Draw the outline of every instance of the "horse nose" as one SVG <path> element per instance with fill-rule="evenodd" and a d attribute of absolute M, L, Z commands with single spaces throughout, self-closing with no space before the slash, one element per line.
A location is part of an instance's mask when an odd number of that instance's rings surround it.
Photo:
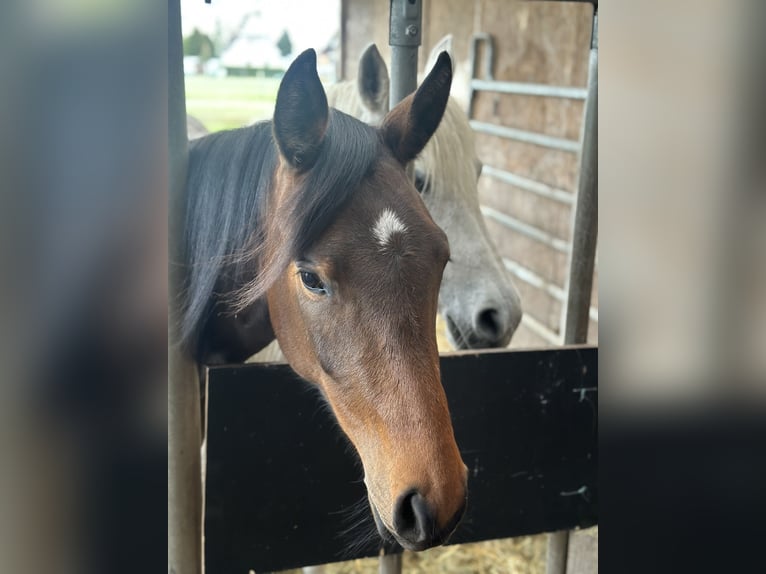
<path fill-rule="evenodd" d="M 510 342 L 511 336 L 518 324 L 520 317 L 516 317 L 514 313 L 501 307 L 489 305 L 482 308 L 477 312 L 474 318 L 474 329 L 477 336 L 483 341 L 495 347 L 504 347 Z"/>
<path fill-rule="evenodd" d="M 462 517 L 466 506 L 463 505 L 443 530 L 439 530 L 435 514 L 426 500 L 417 490 L 412 490 L 399 497 L 395 505 L 393 524 L 396 535 L 402 545 L 411 550 L 423 550 L 444 543 L 454 530 Z"/>
<path fill-rule="evenodd" d="M 393 525 L 398 537 L 414 546 L 424 545 L 435 530 L 435 517 L 424 498 L 416 489 L 400 496 L 395 505 Z"/>

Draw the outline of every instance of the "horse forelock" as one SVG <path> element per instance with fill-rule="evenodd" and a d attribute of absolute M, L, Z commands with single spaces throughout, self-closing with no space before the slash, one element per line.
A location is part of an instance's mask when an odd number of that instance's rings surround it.
<path fill-rule="evenodd" d="M 381 143 L 377 130 L 342 112 L 332 109 L 327 131 L 317 160 L 309 171 L 293 179 L 294 187 L 286 191 L 285 204 L 280 209 L 280 218 L 261 222 L 264 234 L 261 250 L 267 249 L 270 255 L 262 262 L 258 274 L 234 293 L 234 308 L 241 308 L 264 295 L 291 261 L 301 258 L 333 222 L 352 198 L 361 183 L 373 170 L 377 159 L 381 156 Z M 272 215 L 264 212 L 262 216 Z"/>

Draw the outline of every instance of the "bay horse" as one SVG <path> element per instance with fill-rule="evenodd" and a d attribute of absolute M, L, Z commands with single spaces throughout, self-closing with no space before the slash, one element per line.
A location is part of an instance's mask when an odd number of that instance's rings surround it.
<path fill-rule="evenodd" d="M 273 120 L 230 131 L 214 133 L 191 142 L 184 212 L 183 287 L 179 330 L 182 348 L 199 364 L 241 362 L 276 338 L 289 364 L 301 376 L 318 387 L 361 458 L 371 511 L 381 536 L 414 551 L 446 542 L 466 508 L 467 471 L 457 447 L 440 376 L 435 327 L 440 281 L 451 250 L 446 236 L 433 220 L 416 189 L 406 176 L 405 166 L 417 156 L 437 128 L 446 107 L 452 76 L 451 58 L 444 52 L 418 90 L 388 113 L 377 129 L 330 107 L 317 74 L 315 51 L 305 51 L 290 65 L 279 87 Z"/>
<path fill-rule="evenodd" d="M 519 294 L 490 237 L 480 210 L 478 196 L 478 180 L 482 167 L 475 150 L 474 135 L 466 115 L 456 100 L 450 96 L 442 122 L 415 162 L 416 185 L 434 221 L 444 230 L 450 240 L 451 258 L 445 270 L 439 296 L 439 311 L 446 321 L 448 338 L 452 346 L 458 349 L 506 347 L 521 320 L 522 310 Z M 357 80 L 338 83 L 328 88 L 328 100 L 332 106 L 372 125 L 380 125 L 389 111 L 389 79 L 387 67 L 376 46 L 372 43 L 360 57 Z M 431 69 L 439 54 L 451 47 L 451 36 L 446 36 L 433 48 L 425 68 Z"/>

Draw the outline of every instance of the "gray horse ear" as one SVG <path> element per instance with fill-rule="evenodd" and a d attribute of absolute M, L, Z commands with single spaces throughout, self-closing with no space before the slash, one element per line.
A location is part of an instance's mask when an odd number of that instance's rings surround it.
<path fill-rule="evenodd" d="M 286 161 L 299 172 L 310 169 L 316 161 L 327 130 L 329 112 L 327 98 L 316 70 L 316 53 L 312 48 L 301 53 L 290 66 L 282 80 L 278 91 L 273 122 L 273 133 L 280 152 Z"/>
<path fill-rule="evenodd" d="M 406 165 L 420 153 L 438 127 L 444 113 L 449 98 L 452 78 L 452 66 L 450 56 L 445 52 L 441 52 L 433 68 L 417 91 L 400 102 L 384 119 L 381 129 L 384 141 L 399 162 Z"/>
<path fill-rule="evenodd" d="M 358 89 L 363 105 L 370 111 L 384 113 L 388 110 L 389 90 L 389 77 L 386 64 L 375 44 L 370 44 L 365 50 L 360 59 L 357 79 Z"/>

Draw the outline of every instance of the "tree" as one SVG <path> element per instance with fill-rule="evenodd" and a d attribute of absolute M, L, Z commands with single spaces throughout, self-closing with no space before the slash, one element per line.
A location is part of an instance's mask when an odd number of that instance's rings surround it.
<path fill-rule="evenodd" d="M 183 39 L 183 50 L 185 56 L 198 56 L 202 62 L 206 61 L 215 55 L 214 45 L 210 37 L 195 28 L 192 33 L 192 34 Z"/>
<path fill-rule="evenodd" d="M 276 45 L 280 52 L 283 57 L 291 56 L 293 50 L 291 41 L 287 30 L 284 30 L 281 36 Z"/>

